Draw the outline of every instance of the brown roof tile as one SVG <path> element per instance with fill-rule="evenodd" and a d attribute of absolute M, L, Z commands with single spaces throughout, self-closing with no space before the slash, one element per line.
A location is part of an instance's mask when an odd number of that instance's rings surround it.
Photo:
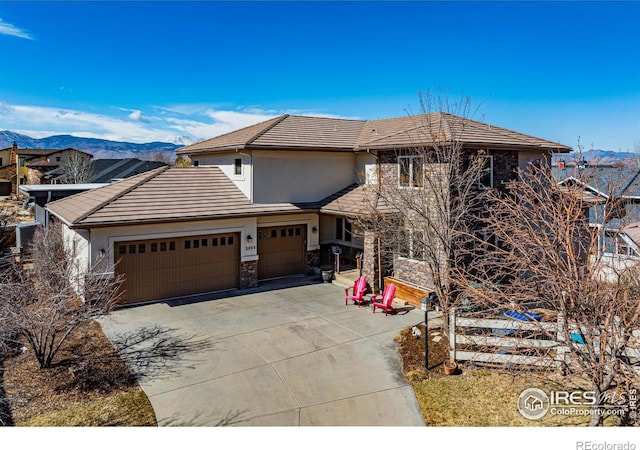
<path fill-rule="evenodd" d="M 570 147 L 554 142 L 466 118 L 439 112 L 440 113 L 423 114 L 386 119 L 368 121 L 358 139 L 356 147 L 360 149 L 370 149 L 399 148 L 429 144 L 431 142 L 446 142 L 459 141 L 466 145 L 472 145 L 498 147 L 547 149 L 557 151 L 571 151 Z"/>
<path fill-rule="evenodd" d="M 319 206 L 320 212 L 327 213 L 350 215 L 365 214 L 373 211 L 382 212 L 391 212 L 392 208 L 381 198 L 378 197 L 373 189 L 368 189 L 368 185 L 362 185 L 354 184 L 341 190 L 319 202 Z"/>
<path fill-rule="evenodd" d="M 207 140 L 178 150 L 177 154 L 195 154 L 236 149 L 293 149 L 347 151 L 378 149 L 405 148 L 428 144 L 436 139 L 440 142 L 461 141 L 467 146 L 498 147 L 521 149 L 541 149 L 553 151 L 570 152 L 571 148 L 561 144 L 492 125 L 446 113 L 434 113 L 366 121 L 330 118 L 283 115 L 270 120 Z"/>
<path fill-rule="evenodd" d="M 344 150 L 352 151 L 356 140 L 364 124 L 364 121 L 356 120 L 300 116 L 288 116 L 250 143 L 250 147 L 289 148 Z"/>
<path fill-rule="evenodd" d="M 282 115 L 272 119 L 234 131 L 179 149 L 175 153 L 179 155 L 184 154 L 194 154 L 212 151 L 243 149 L 249 143 L 273 126 L 287 117 L 287 115 Z"/>
<path fill-rule="evenodd" d="M 73 148 L 55 149 L 42 149 L 20 148 L 15 149 L 15 153 L 20 156 L 20 155 L 25 156 L 48 156 L 57 153 L 66 151 L 71 150 L 90 155 L 89 153 L 78 150 Z M 3 150 L 10 150 L 13 148 L 11 147 Z"/>
<path fill-rule="evenodd" d="M 196 167 L 190 168 L 164 167 L 120 181 L 104 187 L 74 195 L 51 203 L 47 206 L 50 211 L 74 226 L 91 226 L 176 220 L 190 220 L 212 218 L 305 211 L 305 205 L 281 204 L 251 204 L 249 200 L 218 167 Z"/>

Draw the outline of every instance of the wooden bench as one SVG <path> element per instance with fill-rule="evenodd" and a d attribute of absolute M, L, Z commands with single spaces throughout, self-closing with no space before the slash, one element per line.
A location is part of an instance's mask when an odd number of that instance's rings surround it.
<path fill-rule="evenodd" d="M 385 286 L 390 283 L 396 284 L 396 293 L 395 295 L 397 300 L 403 301 L 415 307 L 420 308 L 420 301 L 423 297 L 427 296 L 434 291 L 406 281 L 393 277 L 385 277 L 384 280 Z"/>

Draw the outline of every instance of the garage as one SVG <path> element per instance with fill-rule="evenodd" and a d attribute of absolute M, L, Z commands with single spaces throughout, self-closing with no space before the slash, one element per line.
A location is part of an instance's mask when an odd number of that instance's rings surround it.
<path fill-rule="evenodd" d="M 121 303 L 135 303 L 228 289 L 237 288 L 239 281 L 239 233 L 230 233 L 172 238 L 117 242 L 113 245 L 116 263 L 116 273 L 124 275 L 123 292 L 124 297 Z"/>
<path fill-rule="evenodd" d="M 258 279 L 261 280 L 280 277 L 297 274 L 301 274 L 306 272 L 306 225 L 302 224 L 292 225 L 273 227 L 259 228 L 258 233 L 258 253 L 259 257 L 258 268 Z"/>

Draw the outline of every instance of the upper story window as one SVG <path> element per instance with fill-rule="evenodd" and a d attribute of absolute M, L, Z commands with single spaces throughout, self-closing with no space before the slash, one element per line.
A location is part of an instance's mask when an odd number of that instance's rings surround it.
<path fill-rule="evenodd" d="M 481 189 L 493 188 L 493 155 L 480 155 L 479 157 L 481 165 L 481 170 L 478 182 L 478 187 Z"/>
<path fill-rule="evenodd" d="M 422 187 L 424 182 L 423 177 L 423 160 L 421 157 L 407 156 L 401 156 L 398 158 L 399 180 L 399 187 Z"/>
<path fill-rule="evenodd" d="M 19 167 L 25 167 L 26 159 L 25 157 L 19 157 L 18 162 Z"/>
<path fill-rule="evenodd" d="M 199 161 L 197 160 L 193 160 L 193 165 L 194 167 L 198 167 L 199 165 Z"/>
<path fill-rule="evenodd" d="M 56 156 L 55 158 L 56 162 L 61 162 L 61 158 L 60 156 Z"/>
<path fill-rule="evenodd" d="M 242 175 L 242 159 L 240 158 L 236 158 L 234 161 L 234 175 Z"/>

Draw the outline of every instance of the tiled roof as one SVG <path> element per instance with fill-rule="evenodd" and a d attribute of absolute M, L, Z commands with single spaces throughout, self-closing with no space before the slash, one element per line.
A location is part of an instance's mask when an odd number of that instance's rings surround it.
<path fill-rule="evenodd" d="M 48 204 L 46 208 L 73 226 L 85 226 L 110 225 L 131 223 L 207 219 L 251 215 L 306 211 L 305 205 L 294 205 L 289 203 L 275 204 L 253 204 L 218 167 L 195 167 L 191 168 L 163 167 L 100 188 L 68 197 Z"/>
<path fill-rule="evenodd" d="M 20 156 L 48 156 L 57 153 L 66 151 L 71 150 L 90 155 L 89 153 L 78 150 L 72 148 L 58 149 L 38 149 L 20 148 L 15 149 L 15 153 Z M 3 150 L 10 150 L 11 147 L 8 148 Z"/>
<path fill-rule="evenodd" d="M 40 167 L 49 168 L 58 166 L 58 163 L 52 162 L 47 161 L 45 158 L 37 158 L 39 159 L 34 159 L 30 161 L 26 164 L 28 167 Z"/>
<path fill-rule="evenodd" d="M 323 149 L 352 151 L 356 139 L 364 125 L 364 121 L 343 119 L 299 116 L 287 116 L 251 142 L 251 147 Z"/>
<path fill-rule="evenodd" d="M 201 153 L 204 151 L 218 150 L 241 149 L 251 142 L 275 124 L 287 117 L 285 114 L 272 119 L 247 127 L 206 140 L 177 150 L 175 154 L 192 154 Z"/>
<path fill-rule="evenodd" d="M 127 158 L 125 159 L 97 159 L 91 161 L 92 176 L 90 178 L 89 182 L 94 183 L 105 183 L 115 179 L 125 178 L 143 173 L 161 167 L 167 166 L 166 163 L 158 161 L 145 161 L 135 158 Z"/>
<path fill-rule="evenodd" d="M 292 149 L 346 151 L 401 148 L 428 145 L 434 141 L 443 142 L 459 141 L 468 146 L 530 150 L 543 150 L 569 152 L 571 148 L 561 144 L 503 128 L 446 113 L 433 113 L 376 120 L 355 120 L 301 116 L 284 115 L 180 149 L 175 153 L 180 154 L 195 154 L 238 149 Z"/>
<path fill-rule="evenodd" d="M 330 196 L 319 202 L 318 206 L 321 212 L 345 215 L 365 214 L 372 211 L 383 212 L 391 212 L 392 208 L 382 199 L 377 196 L 374 190 L 368 189 L 368 185 L 363 185 L 353 184 Z"/>
<path fill-rule="evenodd" d="M 356 145 L 358 149 L 398 148 L 425 145 L 435 142 L 446 143 L 457 141 L 467 145 L 513 148 L 529 148 L 568 152 L 571 148 L 561 144 L 481 122 L 446 113 L 437 113 L 423 114 L 387 119 L 367 121 L 364 127 Z"/>

